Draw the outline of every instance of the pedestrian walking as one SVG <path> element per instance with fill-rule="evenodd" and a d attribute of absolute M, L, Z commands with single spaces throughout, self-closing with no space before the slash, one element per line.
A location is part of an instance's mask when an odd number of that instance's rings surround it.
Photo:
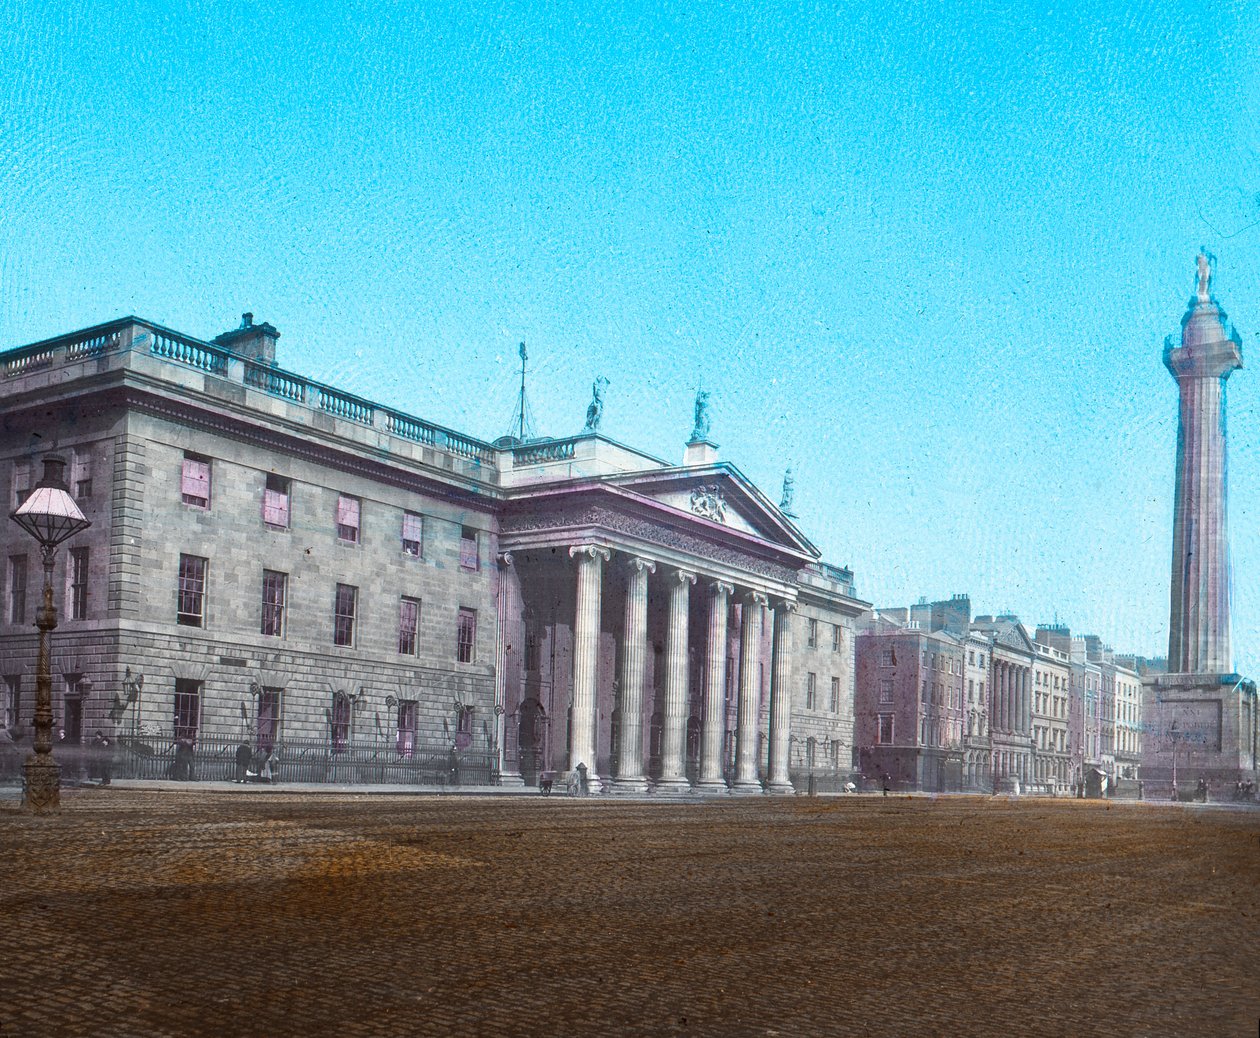
<path fill-rule="evenodd" d="M 242 740 L 235 752 L 235 782 L 244 784 L 247 780 L 252 757 L 252 751 L 247 741 Z"/>
<path fill-rule="evenodd" d="M 887 797 L 890 789 L 890 783 L 891 779 L 889 774 L 885 773 L 882 780 L 883 796 Z"/>
<path fill-rule="evenodd" d="M 93 755 L 97 776 L 102 786 L 110 785 L 112 777 L 112 741 L 100 730 L 96 730 L 93 739 Z"/>

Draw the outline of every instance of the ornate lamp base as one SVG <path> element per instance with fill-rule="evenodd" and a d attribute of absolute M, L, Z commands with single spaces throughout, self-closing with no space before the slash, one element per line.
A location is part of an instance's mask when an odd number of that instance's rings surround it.
<path fill-rule="evenodd" d="M 36 815 L 44 815 L 60 812 L 60 765 L 49 755 L 30 754 L 24 763 L 24 787 L 23 810 Z"/>

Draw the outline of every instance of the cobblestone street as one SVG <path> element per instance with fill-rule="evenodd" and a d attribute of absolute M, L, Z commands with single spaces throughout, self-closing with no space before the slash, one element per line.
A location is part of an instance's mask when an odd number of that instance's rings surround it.
<path fill-rule="evenodd" d="M 1083 801 L 871 797 L 659 803 L 560 798 L 221 793 L 66 790 L 60 817 L 26 818 L 11 798 L 0 803 L 3 1004 L 0 1035 L 352 1035 L 863 1034 L 1254 1035 L 1260 1010 L 1255 951 L 1260 933 L 1260 811 Z"/>

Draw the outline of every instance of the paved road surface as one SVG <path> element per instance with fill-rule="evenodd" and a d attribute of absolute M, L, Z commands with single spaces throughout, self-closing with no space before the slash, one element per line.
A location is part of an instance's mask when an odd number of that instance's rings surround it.
<path fill-rule="evenodd" d="M 58 818 L 28 819 L 11 799 L 0 801 L 0 1035 L 506 1035 L 1255 1035 L 1260 1014 L 1260 811 L 1075 801 L 881 797 L 657 803 L 532 797 L 420 797 L 112 789 L 67 791 Z"/>

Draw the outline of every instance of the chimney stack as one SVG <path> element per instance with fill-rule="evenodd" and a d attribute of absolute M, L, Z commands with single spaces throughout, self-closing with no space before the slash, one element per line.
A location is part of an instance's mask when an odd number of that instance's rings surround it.
<path fill-rule="evenodd" d="M 212 342 L 248 360 L 272 366 L 276 365 L 276 342 L 280 334 L 274 326 L 266 322 L 254 325 L 254 314 L 247 312 L 242 315 L 242 320 L 239 327 L 215 337 Z"/>

